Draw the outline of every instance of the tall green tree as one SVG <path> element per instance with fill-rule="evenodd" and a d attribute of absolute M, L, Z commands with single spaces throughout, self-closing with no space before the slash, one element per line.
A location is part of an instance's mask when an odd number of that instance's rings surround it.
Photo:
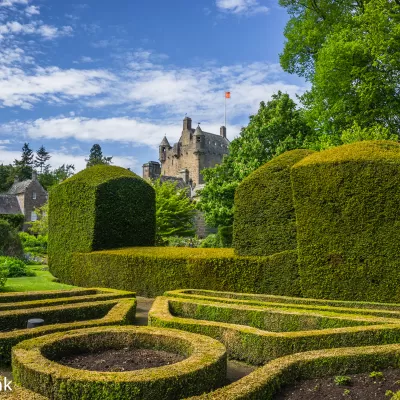
<path fill-rule="evenodd" d="M 314 133 L 305 121 L 303 113 L 289 95 L 279 92 L 273 95 L 270 101 L 261 103 L 257 114 L 250 117 L 249 125 L 241 130 L 240 136 L 231 142 L 229 148 L 229 155 L 225 157 L 220 165 L 201 171 L 206 184 L 201 193 L 199 205 L 200 209 L 205 212 L 205 217 L 208 224 L 212 226 L 228 226 L 233 224 L 233 211 L 234 193 L 237 186 L 245 177 L 275 156 L 292 149 L 309 147 L 314 139 Z"/>
<path fill-rule="evenodd" d="M 20 181 L 26 180 L 31 178 L 34 164 L 34 154 L 32 150 L 29 146 L 29 143 L 24 143 L 22 149 L 21 160 L 14 160 L 14 163 L 16 175 Z"/>
<path fill-rule="evenodd" d="M 0 167 L 0 193 L 7 192 L 10 188 L 12 185 L 14 181 L 15 172 L 15 168 L 11 165 L 7 165 L 1 164 Z"/>
<path fill-rule="evenodd" d="M 342 131 L 350 129 L 354 126 L 374 132 L 388 129 L 389 135 L 400 135 L 400 1 L 377 0 L 361 1 L 303 1 L 281 0 L 281 5 L 287 7 L 291 17 L 286 27 L 285 34 L 287 41 L 281 57 L 281 65 L 285 70 L 306 77 L 312 84 L 312 89 L 302 97 L 302 101 L 306 109 L 306 117 L 310 123 L 320 131 L 320 139 L 331 145 L 341 144 Z"/>
<path fill-rule="evenodd" d="M 48 164 L 48 160 L 49 161 L 51 157 L 49 153 L 49 151 L 48 153 L 43 145 L 37 150 L 36 155 L 34 162 L 34 167 L 39 169 L 41 175 L 44 172 L 48 171 L 50 168 L 50 164 Z"/>
<path fill-rule="evenodd" d="M 156 232 L 157 242 L 160 243 L 167 238 L 171 236 L 180 236 L 184 237 L 193 236 L 195 232 L 194 224 L 195 206 L 189 197 L 186 189 L 177 189 L 175 182 L 161 182 L 159 178 L 158 180 L 152 182 L 156 195 Z"/>
<path fill-rule="evenodd" d="M 51 187 L 60 183 L 74 174 L 75 168 L 74 164 L 64 164 L 59 167 L 55 169 L 51 170 L 46 170 L 41 174 L 39 176 L 39 181 L 43 187 L 48 191 Z"/>
<path fill-rule="evenodd" d="M 107 165 L 112 163 L 112 158 L 114 157 L 107 157 L 103 156 L 102 150 L 100 145 L 98 144 L 94 144 L 91 149 L 90 152 L 89 157 L 86 161 L 87 163 L 87 167 L 88 167 L 101 164 L 107 164 Z"/>

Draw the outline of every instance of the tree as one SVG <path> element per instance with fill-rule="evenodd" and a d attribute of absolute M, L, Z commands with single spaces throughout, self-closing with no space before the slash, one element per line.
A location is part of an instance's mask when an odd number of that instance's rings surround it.
<path fill-rule="evenodd" d="M 38 178 L 43 187 L 47 190 L 53 186 L 60 183 L 74 174 L 75 167 L 71 164 L 64 164 L 59 167 L 53 170 L 43 172 Z"/>
<path fill-rule="evenodd" d="M 161 182 L 159 178 L 158 180 L 151 182 L 156 192 L 156 235 L 158 243 L 162 242 L 167 238 L 171 236 L 193 236 L 195 232 L 194 225 L 195 206 L 188 196 L 187 189 L 178 189 L 175 182 Z"/>
<path fill-rule="evenodd" d="M 10 188 L 12 185 L 14 181 L 15 172 L 15 168 L 11 165 L 7 165 L 1 164 L 0 167 L 0 192 L 7 192 Z"/>
<path fill-rule="evenodd" d="M 295 102 L 286 94 L 279 92 L 273 95 L 268 103 L 261 102 L 258 113 L 250 118 L 248 126 L 242 129 L 240 136 L 231 142 L 229 148 L 229 155 L 225 157 L 220 165 L 202 171 L 203 177 L 206 184 L 200 195 L 199 207 L 205 214 L 206 222 L 212 226 L 228 226 L 233 224 L 233 214 L 234 192 L 239 183 L 252 172 L 275 156 L 292 149 L 299 148 L 308 148 L 315 138 L 314 133 L 306 123 L 304 118 L 303 111 L 298 109 Z"/>
<path fill-rule="evenodd" d="M 34 155 L 32 150 L 29 146 L 29 143 L 24 143 L 22 149 L 21 160 L 14 160 L 14 163 L 16 175 L 20 181 L 26 180 L 31 178 L 33 169 L 34 161 Z"/>
<path fill-rule="evenodd" d="M 51 164 L 47 164 L 47 160 L 48 162 L 51 157 L 50 154 L 46 150 L 44 146 L 42 145 L 36 153 L 36 158 L 35 156 L 34 164 L 35 168 L 39 168 L 40 170 L 40 174 L 49 170 Z"/>
<path fill-rule="evenodd" d="M 44 236 L 48 234 L 48 218 L 49 204 L 47 201 L 43 206 L 35 209 L 35 212 L 37 216 L 38 217 L 36 221 L 30 222 L 29 223 L 30 227 L 29 230 L 34 234 L 40 235 Z"/>
<path fill-rule="evenodd" d="M 94 144 L 91 149 L 90 152 L 89 159 L 84 160 L 87 162 L 87 167 L 88 167 L 100 164 L 106 164 L 108 165 L 112 163 L 112 158 L 114 157 L 104 157 L 102 151 L 101 146 L 98 144 Z"/>
<path fill-rule="evenodd" d="M 281 59 L 282 67 L 289 72 L 295 72 L 311 81 L 312 89 L 301 98 L 306 110 L 305 115 L 310 124 L 319 129 L 321 141 L 327 141 L 329 145 L 341 144 L 342 131 L 350 129 L 355 124 L 362 129 L 388 129 L 390 135 L 400 135 L 400 1 L 375 0 L 365 1 L 305 1 L 281 0 L 281 5 L 287 7 L 292 17 L 286 27 L 285 34 L 287 41 Z"/>

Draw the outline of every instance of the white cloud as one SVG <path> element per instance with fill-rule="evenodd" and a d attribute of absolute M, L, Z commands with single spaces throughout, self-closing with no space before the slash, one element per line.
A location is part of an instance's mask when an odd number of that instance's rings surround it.
<path fill-rule="evenodd" d="M 41 24 L 34 22 L 27 24 L 22 24 L 17 21 L 11 21 L 0 25 L 0 40 L 5 38 L 9 35 L 38 35 L 45 39 L 53 39 L 64 36 L 70 36 L 73 31 L 72 27 L 68 26 L 64 26 L 60 28 L 51 25 Z"/>
<path fill-rule="evenodd" d="M 0 0 L 0 7 L 11 7 L 15 5 L 27 5 L 29 2 L 29 0 Z"/>
<path fill-rule="evenodd" d="M 241 14 L 252 15 L 260 13 L 266 13 L 270 10 L 268 7 L 260 5 L 258 0 L 216 0 L 216 5 L 219 10 L 230 13 L 237 14 Z"/>
<path fill-rule="evenodd" d="M 25 10 L 26 14 L 31 15 L 38 15 L 40 14 L 39 7 L 37 6 L 32 5 L 28 7 Z"/>

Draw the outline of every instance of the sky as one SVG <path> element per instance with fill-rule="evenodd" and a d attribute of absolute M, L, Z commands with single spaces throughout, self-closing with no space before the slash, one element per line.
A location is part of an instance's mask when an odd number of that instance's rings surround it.
<path fill-rule="evenodd" d="M 237 137 L 242 126 L 247 126 L 250 115 L 257 113 L 260 101 L 269 101 L 272 94 L 280 90 L 293 96 L 307 90 L 307 84 L 300 78 L 283 72 L 279 64 L 279 56 L 284 44 L 283 31 L 289 16 L 276 0 L 101 0 L 70 1 L 56 0 L 0 0 L 0 163 L 8 164 L 20 157 L 23 144 L 27 142 L 35 152 L 42 144 L 52 155 L 50 162 L 54 168 L 66 163 L 75 165 L 77 170 L 83 169 L 91 147 L 95 143 L 101 144 L 104 156 L 113 156 L 113 164 L 128 168 L 141 175 L 143 163 L 158 159 L 158 146 L 165 134 L 171 144 L 179 140 L 185 115 L 192 117 L 194 127 L 200 122 L 203 130 L 219 134 L 219 127 L 224 124 L 224 92 L 231 91 L 231 99 L 227 100 L 227 124 L 228 140 Z"/>

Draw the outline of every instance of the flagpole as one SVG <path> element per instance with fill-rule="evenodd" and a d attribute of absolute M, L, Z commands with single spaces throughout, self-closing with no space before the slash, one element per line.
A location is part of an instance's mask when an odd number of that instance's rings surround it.
<path fill-rule="evenodd" d="M 224 94 L 225 100 L 225 125 L 224 125 L 226 129 L 226 90 Z"/>

